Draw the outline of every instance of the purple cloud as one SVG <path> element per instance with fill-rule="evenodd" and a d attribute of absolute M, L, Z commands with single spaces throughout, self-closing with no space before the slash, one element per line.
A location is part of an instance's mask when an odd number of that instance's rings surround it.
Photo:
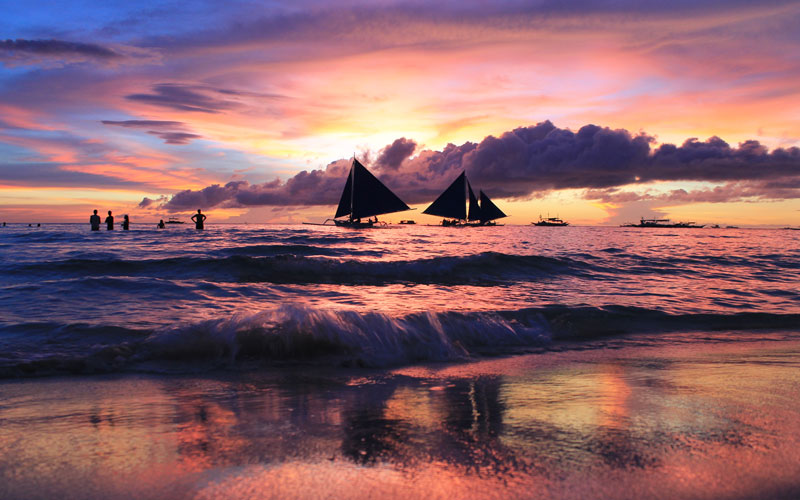
<path fill-rule="evenodd" d="M 27 55 L 59 57 L 65 57 L 78 56 L 84 58 L 103 60 L 117 59 L 124 56 L 115 51 L 97 44 L 73 42 L 52 39 L 44 40 L 7 39 L 0 41 L 0 61 L 7 58 L 16 60 Z"/>
<path fill-rule="evenodd" d="M 376 167 L 395 170 L 399 167 L 401 163 L 412 155 L 417 147 L 417 143 L 411 139 L 401 138 L 396 140 L 390 145 L 381 150 L 376 162 Z"/>
<path fill-rule="evenodd" d="M 127 95 L 125 99 L 177 110 L 210 113 L 215 113 L 235 107 L 235 103 L 228 100 L 221 99 L 208 95 L 208 89 L 196 86 L 165 83 L 153 85 L 153 93 L 144 93 Z M 228 93 L 216 91 L 213 93 Z"/>
<path fill-rule="evenodd" d="M 752 180 L 744 181 L 731 181 L 719 186 L 692 190 L 676 189 L 663 193 L 620 191 L 615 188 L 600 190 L 587 190 L 584 194 L 585 199 L 620 205 L 638 202 L 655 202 L 663 205 L 697 203 L 720 203 L 758 201 L 774 201 L 800 198 L 800 187 L 797 179 L 785 179 L 776 182 Z"/>
<path fill-rule="evenodd" d="M 103 120 L 102 123 L 106 125 L 117 126 L 128 128 L 155 128 L 161 130 L 148 130 L 147 133 L 158 137 L 164 140 L 166 144 L 177 145 L 183 145 L 191 143 L 192 140 L 202 138 L 200 135 L 185 131 L 185 125 L 183 122 L 173 121 L 149 120 L 129 120 L 121 121 Z"/>
<path fill-rule="evenodd" d="M 150 120 L 126 120 L 122 121 L 102 120 L 102 123 L 106 125 L 119 126 L 129 128 L 161 128 L 165 127 L 170 128 L 182 128 L 186 125 L 182 122 L 174 121 Z"/>
<path fill-rule="evenodd" d="M 413 158 L 402 159 L 413 141 L 400 139 L 383 150 L 376 165 L 391 167 L 379 169 L 380 179 L 409 203 L 429 202 L 465 168 L 472 184 L 490 193 L 494 198 L 535 196 L 538 192 L 571 188 L 602 190 L 644 182 L 679 180 L 740 183 L 738 192 L 718 193 L 717 197 L 734 196 L 799 197 L 798 190 L 785 187 L 795 185 L 800 177 L 800 148 L 776 149 L 770 152 L 756 141 L 747 141 L 734 148 L 715 136 L 704 142 L 689 138 L 682 146 L 666 144 L 651 152 L 653 138 L 645 134 L 632 135 L 627 131 L 588 125 L 575 132 L 558 128 L 548 121 L 529 127 L 522 127 L 496 137 L 490 136 L 477 144 L 449 145 L 441 151 L 423 151 Z M 331 205 L 338 199 L 350 161 L 340 159 L 321 170 L 303 171 L 284 182 L 278 181 L 256 185 L 240 182 L 177 193 L 163 206 L 172 210 L 184 210 L 194 207 L 276 205 Z M 401 158 L 399 163 L 380 163 L 388 150 L 391 159 Z M 637 195 L 618 194 L 636 200 Z M 606 191 L 607 196 L 615 195 L 613 191 Z"/>
<path fill-rule="evenodd" d="M 171 132 L 149 131 L 147 133 L 157 136 L 163 140 L 166 144 L 175 145 L 183 145 L 191 143 L 192 140 L 201 138 L 202 136 L 196 134 L 183 132 Z"/>

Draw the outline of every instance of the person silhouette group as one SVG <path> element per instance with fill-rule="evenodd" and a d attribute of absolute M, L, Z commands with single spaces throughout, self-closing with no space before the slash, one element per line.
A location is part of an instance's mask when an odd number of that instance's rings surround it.
<path fill-rule="evenodd" d="M 101 222 L 100 216 L 98 214 L 98 210 L 95 209 L 89 219 L 90 227 L 92 231 L 99 231 Z M 114 230 L 114 217 L 111 210 L 106 213 L 108 214 L 105 220 L 106 225 L 108 230 Z M 122 224 L 122 230 L 129 230 L 130 223 L 129 216 L 126 214 L 124 217 Z"/>
<path fill-rule="evenodd" d="M 204 222 L 207 218 L 206 214 L 202 214 L 201 209 L 198 209 L 196 214 L 195 214 L 190 218 L 196 224 L 196 229 L 200 230 L 204 230 Z M 100 229 L 101 220 L 97 210 L 95 209 L 89 220 L 91 231 L 99 231 Z M 114 218 L 111 210 L 109 210 L 105 222 L 107 226 L 107 230 L 114 230 Z M 128 214 L 123 215 L 122 229 L 126 231 L 130 229 L 130 219 Z M 157 225 L 157 229 L 163 229 L 167 226 L 162 218 Z"/>

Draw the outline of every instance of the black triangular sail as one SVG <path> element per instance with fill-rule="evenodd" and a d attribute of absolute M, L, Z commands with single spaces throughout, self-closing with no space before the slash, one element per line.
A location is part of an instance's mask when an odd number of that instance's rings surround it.
<path fill-rule="evenodd" d="M 482 223 L 501 218 L 508 216 L 500 210 L 481 189 L 480 194 L 480 202 L 481 208 L 480 221 Z"/>
<path fill-rule="evenodd" d="M 389 213 L 410 210 L 408 206 L 364 167 L 355 157 L 336 212 L 335 218 L 347 215 L 352 219 L 359 219 Z"/>
<path fill-rule="evenodd" d="M 466 219 L 467 216 L 465 204 L 465 189 L 466 177 L 463 171 L 440 196 L 428 207 L 422 212 L 425 214 L 461 220 Z"/>
<path fill-rule="evenodd" d="M 352 192 L 353 170 L 352 165 L 351 167 L 338 206 L 336 213 L 334 217 L 335 218 L 341 217 L 350 214 L 352 203 Z"/>

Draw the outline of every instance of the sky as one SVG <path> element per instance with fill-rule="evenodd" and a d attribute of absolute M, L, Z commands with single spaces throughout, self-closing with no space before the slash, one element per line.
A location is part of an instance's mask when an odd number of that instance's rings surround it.
<path fill-rule="evenodd" d="M 412 218 L 425 224 L 438 221 L 420 212 L 464 170 L 474 188 L 484 190 L 508 215 L 508 224 L 528 224 L 540 215 L 559 216 L 576 224 L 617 224 L 645 217 L 665 217 L 711 224 L 800 225 L 800 3 L 794 1 L 446 1 L 429 2 L 298 0 L 292 2 L 236 1 L 0 0 L 0 219 L 7 222 L 85 222 L 93 209 L 130 214 L 133 222 L 185 216 L 201 207 L 211 222 L 318 222 L 332 216 L 354 155 L 417 211 L 384 216 L 385 221 Z"/>

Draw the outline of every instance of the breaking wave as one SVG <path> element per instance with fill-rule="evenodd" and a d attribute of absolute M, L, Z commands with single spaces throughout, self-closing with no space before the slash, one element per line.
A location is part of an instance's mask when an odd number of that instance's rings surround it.
<path fill-rule="evenodd" d="M 164 372 L 193 372 L 217 369 L 249 369 L 284 363 L 312 363 L 320 365 L 362 367 L 385 367 L 435 361 L 459 361 L 481 356 L 517 353 L 560 345 L 588 345 L 587 341 L 617 335 L 715 331 L 794 330 L 800 322 L 800 314 L 741 313 L 737 314 L 669 314 L 655 310 L 623 306 L 591 307 L 550 306 L 509 311 L 416 313 L 400 316 L 371 312 L 321 310 L 307 307 L 284 306 L 251 314 L 242 314 L 148 331 L 105 325 L 40 323 L 17 324 L 4 327 L 0 332 L 0 377 L 21 377 L 73 373 L 108 373 L 125 371 Z"/>

